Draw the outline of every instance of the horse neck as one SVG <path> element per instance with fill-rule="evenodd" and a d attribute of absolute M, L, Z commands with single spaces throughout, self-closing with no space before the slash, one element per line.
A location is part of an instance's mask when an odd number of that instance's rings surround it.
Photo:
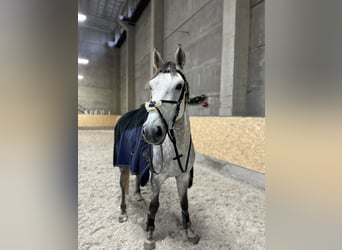
<path fill-rule="evenodd" d="M 182 117 L 177 121 L 176 122 L 174 128 L 175 136 L 178 142 L 179 141 L 184 141 L 182 142 L 189 140 L 190 136 L 190 122 L 188 113 L 185 111 Z"/>

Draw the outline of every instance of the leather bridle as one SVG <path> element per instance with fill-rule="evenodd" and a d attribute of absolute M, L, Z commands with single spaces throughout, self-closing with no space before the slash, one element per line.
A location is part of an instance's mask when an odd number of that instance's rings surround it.
<path fill-rule="evenodd" d="M 157 111 L 167 130 L 167 134 L 173 145 L 175 151 L 176 157 L 172 160 L 177 160 L 179 168 L 180 168 L 181 172 L 185 173 L 187 171 L 191 148 L 192 141 L 191 134 L 190 135 L 190 140 L 186 162 L 185 169 L 183 169 L 180 159 L 183 155 L 179 155 L 176 139 L 174 132 L 174 126 L 178 116 L 179 115 L 180 107 L 183 101 L 184 101 L 184 107 L 184 111 L 187 103 L 184 100 L 184 96 L 189 94 L 188 93 L 188 83 L 184 75 L 180 70 L 176 70 L 176 72 L 180 74 L 184 81 L 184 85 L 182 87 L 181 93 L 179 97 L 178 101 L 172 100 L 164 100 L 150 101 L 145 103 L 145 107 L 148 113 L 149 112 L 153 111 Z M 176 104 L 176 112 L 174 118 L 173 117 L 171 128 L 169 128 L 169 126 L 159 108 L 163 103 L 172 104 Z M 166 71 L 161 71 L 161 73 L 172 73 L 168 70 L 164 70 Z M 152 171 L 156 174 L 160 174 L 156 172 L 155 172 L 152 166 Z"/>

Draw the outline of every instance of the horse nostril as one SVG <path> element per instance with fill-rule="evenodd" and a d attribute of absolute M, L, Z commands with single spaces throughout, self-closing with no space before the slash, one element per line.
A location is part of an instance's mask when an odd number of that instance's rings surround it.
<path fill-rule="evenodd" d="M 162 137 L 162 130 L 161 126 L 157 126 L 157 128 L 156 135 L 160 137 L 161 135 Z"/>

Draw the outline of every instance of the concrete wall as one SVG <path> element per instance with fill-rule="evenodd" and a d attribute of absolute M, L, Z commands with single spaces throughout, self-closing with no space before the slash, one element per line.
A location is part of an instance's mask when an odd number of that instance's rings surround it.
<path fill-rule="evenodd" d="M 120 95 L 120 110 L 119 114 L 122 114 L 128 111 L 126 110 L 128 109 L 126 99 L 127 101 L 127 96 L 125 91 L 127 86 L 126 85 L 126 63 L 127 57 L 126 59 L 127 48 L 127 44 L 126 42 L 121 46 L 120 51 Z"/>
<path fill-rule="evenodd" d="M 182 43 L 186 56 L 186 62 L 184 70 L 190 85 L 190 97 L 204 94 L 208 96 L 209 107 L 204 109 L 201 105 L 189 106 L 189 115 L 208 116 L 229 116 L 233 115 L 246 116 L 264 116 L 265 112 L 264 98 L 265 92 L 264 74 L 265 68 L 265 30 L 264 26 L 265 12 L 264 0 L 245 0 L 243 6 L 239 0 L 175 0 L 171 1 L 163 1 L 163 7 L 156 12 L 164 14 L 163 26 L 158 33 L 162 34 L 161 54 L 166 61 L 173 60 L 178 43 Z M 120 114 L 126 113 L 129 109 L 138 107 L 149 98 L 149 93 L 144 89 L 146 82 L 151 78 L 151 54 L 155 37 L 152 21 L 153 17 L 152 8 L 157 0 L 151 0 L 133 28 L 134 50 L 133 62 L 134 67 L 133 78 L 134 84 L 131 88 L 134 94 L 133 104 L 128 107 L 126 73 L 127 49 L 127 38 L 120 50 Z M 226 28 L 234 41 L 230 49 L 224 49 L 223 22 L 226 22 Z M 231 5 L 231 13 L 224 13 L 224 4 Z M 232 75 L 232 79 L 222 79 L 225 71 Z M 223 52 L 231 54 L 223 65 Z M 231 86 L 231 91 L 225 91 L 226 86 Z M 242 43 L 247 43 L 243 47 Z"/>
<path fill-rule="evenodd" d="M 85 27 L 79 27 L 78 36 L 78 49 L 79 57 L 81 57 L 89 59 L 89 65 L 78 65 L 78 70 L 79 74 L 83 75 L 84 79 L 78 81 L 78 103 L 83 107 L 87 109 L 111 111 L 112 114 L 119 112 L 118 107 L 119 92 L 117 87 L 119 70 L 117 66 L 120 59 L 119 50 L 110 49 L 106 47 L 106 42 L 110 39 L 109 33 L 104 32 Z"/>
<path fill-rule="evenodd" d="M 264 0 L 251 0 L 251 14 L 250 37 L 248 71 L 247 99 L 247 115 L 252 116 L 265 116 L 265 4 Z"/>
<path fill-rule="evenodd" d="M 147 7 L 142 14 L 139 19 L 135 27 L 135 107 L 138 107 L 149 99 L 149 94 L 145 87 L 146 83 L 150 80 L 150 66 L 151 62 L 150 58 L 151 38 L 151 28 L 150 30 L 151 22 L 151 3 L 149 3 Z"/>
<path fill-rule="evenodd" d="M 201 105 L 188 107 L 190 115 L 219 115 L 220 72 L 222 35 L 222 10 L 223 0 L 190 0 L 186 1 L 178 0 L 173 1 L 164 1 L 164 57 L 168 60 L 174 60 L 174 54 L 177 47 L 178 43 L 182 43 L 184 49 L 186 54 L 186 62 L 184 71 L 190 86 L 190 96 L 195 96 L 203 94 L 207 94 L 209 107 L 204 109 Z"/>
<path fill-rule="evenodd" d="M 224 1 L 223 8 L 223 25 L 222 48 L 221 74 L 220 105 L 220 115 L 225 116 L 246 116 L 246 104 L 247 82 L 248 63 L 249 41 L 250 13 L 250 0 L 230 0 L 228 1 Z"/>

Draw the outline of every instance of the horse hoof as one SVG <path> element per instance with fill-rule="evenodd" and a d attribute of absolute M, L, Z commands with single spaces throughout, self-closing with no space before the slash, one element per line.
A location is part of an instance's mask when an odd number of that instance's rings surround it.
<path fill-rule="evenodd" d="M 190 242 L 194 244 L 198 244 L 200 240 L 200 237 L 197 235 L 193 236 L 195 237 L 187 237 Z"/>
<path fill-rule="evenodd" d="M 152 240 L 145 239 L 144 244 L 144 250 L 151 250 L 155 249 L 156 245 L 155 247 L 155 242 L 156 241 Z"/>
<path fill-rule="evenodd" d="M 186 234 L 187 235 L 187 239 L 192 243 L 194 244 L 198 244 L 200 240 L 200 237 L 196 234 L 190 230 L 188 230 Z"/>
<path fill-rule="evenodd" d="M 119 218 L 119 222 L 122 223 L 127 221 L 128 219 L 128 217 L 125 213 L 124 215 L 120 215 Z"/>
<path fill-rule="evenodd" d="M 143 201 L 143 197 L 142 197 L 141 193 L 136 192 L 134 195 L 136 201 L 141 202 L 139 201 Z"/>

